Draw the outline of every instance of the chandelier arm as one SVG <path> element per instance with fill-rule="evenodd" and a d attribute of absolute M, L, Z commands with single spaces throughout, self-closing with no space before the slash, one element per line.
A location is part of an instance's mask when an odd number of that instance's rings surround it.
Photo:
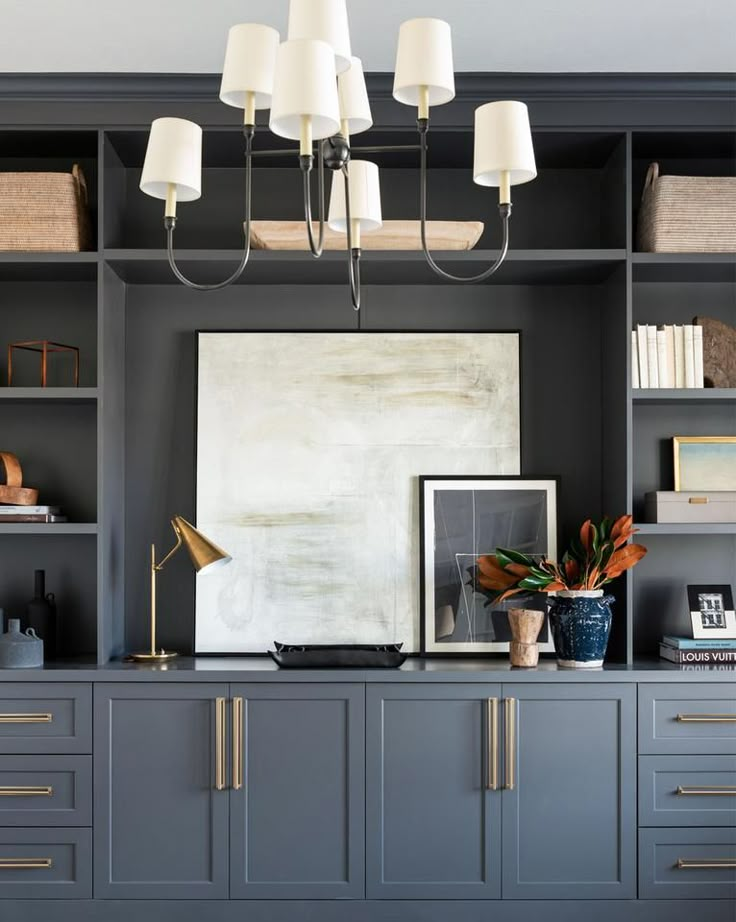
<path fill-rule="evenodd" d="M 318 241 L 315 245 L 312 223 L 311 188 L 312 156 L 310 155 L 300 158 L 303 174 L 304 206 L 306 224 L 310 251 L 315 258 L 319 258 L 324 250 L 325 226 L 324 162 L 323 145 L 318 144 L 318 208 L 319 224 Z"/>
<path fill-rule="evenodd" d="M 511 212 L 511 203 L 504 203 L 499 205 L 499 210 L 502 226 L 502 243 L 498 256 L 493 264 L 485 270 L 473 276 L 458 276 L 448 272 L 438 265 L 429 251 L 427 239 L 427 122 L 418 124 L 421 142 L 420 147 L 420 228 L 422 249 L 426 260 L 431 269 L 439 276 L 449 281 L 461 283 L 477 283 L 483 281 L 493 275 L 504 261 L 507 255 L 509 246 L 509 220 Z"/>
<path fill-rule="evenodd" d="M 355 311 L 359 311 L 361 303 L 360 247 L 353 248 L 352 233 L 351 208 L 348 165 L 346 163 L 342 168 L 345 187 L 345 212 L 347 235 L 347 245 L 349 264 L 349 276 L 352 304 Z"/>
<path fill-rule="evenodd" d="M 244 232 L 245 240 L 243 253 L 239 264 L 235 271 L 226 279 L 218 283 L 204 284 L 193 282 L 182 273 L 176 262 L 173 240 L 176 218 L 172 217 L 165 218 L 165 225 L 167 233 L 167 250 L 169 264 L 176 278 L 189 288 L 200 291 L 212 291 L 222 289 L 237 281 L 242 274 L 248 262 L 251 249 L 251 216 L 252 194 L 252 156 L 253 126 L 246 126 L 245 132 L 246 146 L 246 171 L 245 194 L 246 213 L 244 225 Z"/>

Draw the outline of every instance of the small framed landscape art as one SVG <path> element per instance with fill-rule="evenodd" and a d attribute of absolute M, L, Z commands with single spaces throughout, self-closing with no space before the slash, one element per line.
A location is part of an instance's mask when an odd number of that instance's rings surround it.
<path fill-rule="evenodd" d="M 521 607 L 518 599 L 497 603 L 477 582 L 477 558 L 504 547 L 555 559 L 557 549 L 557 481 L 553 479 L 528 479 L 517 477 L 476 476 L 425 476 L 420 478 L 421 557 L 421 636 L 423 653 L 472 654 L 508 651 L 511 638 L 507 612 L 511 607 Z M 546 596 L 540 594 L 524 600 L 522 607 L 546 611 Z M 549 652 L 554 649 L 546 620 L 539 637 L 540 651 Z"/>
<path fill-rule="evenodd" d="M 675 491 L 701 491 L 705 492 L 736 491 L 736 436 L 678 436 L 673 438 Z"/>
<path fill-rule="evenodd" d="M 736 614 L 734 610 L 733 593 L 730 585 L 688 585 L 687 593 L 694 638 L 714 640 L 736 638 Z"/>

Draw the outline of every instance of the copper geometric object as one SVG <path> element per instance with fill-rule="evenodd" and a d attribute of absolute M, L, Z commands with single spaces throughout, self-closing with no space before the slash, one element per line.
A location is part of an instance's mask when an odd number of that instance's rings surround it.
<path fill-rule="evenodd" d="M 74 353 L 74 370 L 73 375 L 75 388 L 79 386 L 79 348 L 45 340 L 10 343 L 8 347 L 8 386 L 12 386 L 13 366 L 13 350 L 17 349 L 41 353 L 41 387 L 47 387 L 47 369 L 48 355 L 53 353 L 66 352 Z"/>

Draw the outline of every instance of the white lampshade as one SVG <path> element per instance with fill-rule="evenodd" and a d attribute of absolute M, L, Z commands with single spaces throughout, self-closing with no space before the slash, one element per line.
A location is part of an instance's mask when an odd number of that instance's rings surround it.
<path fill-rule="evenodd" d="M 301 39 L 286 41 L 279 46 L 276 63 L 270 119 L 270 128 L 273 133 L 285 138 L 297 140 L 301 138 L 302 116 L 311 117 L 313 137 L 319 140 L 335 134 L 339 129 L 339 110 L 334 57 L 331 46 L 322 41 Z"/>
<path fill-rule="evenodd" d="M 140 184 L 140 190 L 153 197 L 166 200 L 170 185 L 176 186 L 176 196 L 179 201 L 190 201 L 198 199 L 201 195 L 202 128 L 195 123 L 180 118 L 164 117 L 152 121 Z"/>
<path fill-rule="evenodd" d="M 396 100 L 407 105 L 418 106 L 420 101 L 420 87 L 428 86 L 430 107 L 450 102 L 455 95 L 451 33 L 449 23 L 433 18 L 419 18 L 403 22 L 400 26 L 393 93 Z"/>
<path fill-rule="evenodd" d="M 382 225 L 379 173 L 377 165 L 373 162 L 358 160 L 351 160 L 348 165 L 350 194 L 351 220 L 359 220 L 361 231 L 378 230 Z M 345 201 L 345 188 L 344 175 L 340 170 L 333 173 L 328 219 L 329 227 L 334 230 L 346 233 L 347 227 Z"/>
<path fill-rule="evenodd" d="M 474 182 L 484 186 L 501 186 L 501 172 L 508 171 L 511 185 L 522 184 L 535 178 L 537 174 L 528 111 L 524 103 L 516 101 L 498 101 L 485 104 L 475 110 L 474 163 Z"/>
<path fill-rule="evenodd" d="M 278 32 L 272 28 L 261 24 L 246 23 L 232 26 L 229 30 L 219 98 L 227 105 L 244 109 L 246 105 L 246 92 L 255 93 L 255 109 L 269 108 L 271 103 L 276 56 L 280 40 Z"/>
<path fill-rule="evenodd" d="M 334 52 L 336 72 L 341 73 L 349 69 L 351 61 L 351 49 L 346 0 L 290 0 L 288 23 L 288 40 L 313 39 L 323 41 L 330 45 Z"/>
<path fill-rule="evenodd" d="M 368 130 L 373 123 L 361 59 L 352 56 L 350 68 L 338 76 L 338 94 L 341 120 L 346 120 L 351 134 L 356 134 Z"/>

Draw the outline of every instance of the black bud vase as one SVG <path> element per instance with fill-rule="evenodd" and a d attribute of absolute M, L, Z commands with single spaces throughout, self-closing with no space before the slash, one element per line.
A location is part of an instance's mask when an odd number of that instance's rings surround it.
<path fill-rule="evenodd" d="M 44 647 L 45 659 L 55 659 L 57 650 L 57 634 L 56 611 L 53 593 L 45 594 L 45 570 L 36 570 L 34 574 L 35 578 L 35 596 L 27 605 L 25 624 L 25 628 L 33 628 L 37 636 L 44 640 Z"/>

